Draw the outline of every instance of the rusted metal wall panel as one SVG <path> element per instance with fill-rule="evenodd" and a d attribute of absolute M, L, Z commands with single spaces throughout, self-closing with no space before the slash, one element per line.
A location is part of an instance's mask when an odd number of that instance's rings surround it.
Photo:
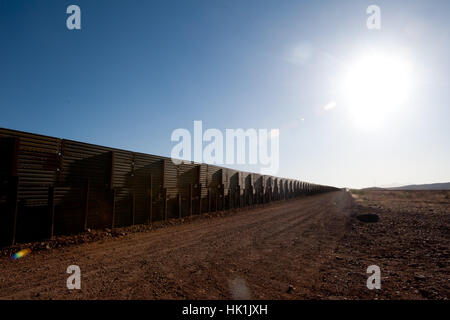
<path fill-rule="evenodd" d="M 48 187 L 55 184 L 57 181 L 59 165 L 59 155 L 61 143 L 60 139 L 37 135 L 13 132 L 14 136 L 19 138 L 18 164 L 17 173 L 20 178 L 19 183 L 18 197 L 20 202 L 27 206 L 46 206 L 48 198 Z"/>
<path fill-rule="evenodd" d="M 134 154 L 131 152 L 119 150 L 115 150 L 113 154 L 113 171 L 112 186 L 114 190 L 114 226 L 127 226 L 133 224 L 133 196 L 135 179 L 134 172 Z"/>
<path fill-rule="evenodd" d="M 170 159 L 164 159 L 163 174 L 163 188 L 167 189 L 168 194 L 169 198 L 171 195 L 172 197 L 176 196 L 178 190 L 177 189 L 178 168 L 177 167 Z"/>
<path fill-rule="evenodd" d="M 201 192 L 201 196 L 202 198 L 207 197 L 207 192 L 208 192 L 206 187 L 207 183 L 207 178 L 206 180 L 207 174 L 207 165 L 205 164 L 197 164 L 199 168 L 199 184 L 200 184 L 202 188 Z"/>
<path fill-rule="evenodd" d="M 111 149 L 105 147 L 87 144 L 69 140 L 62 140 L 62 161 L 61 177 L 58 182 L 61 186 L 76 186 L 84 191 L 88 190 L 87 197 L 87 214 L 85 227 L 92 228 L 99 228 L 108 226 L 111 218 L 111 208 L 109 196 L 109 192 L 111 179 Z M 62 189 L 57 194 L 56 204 L 65 202 L 65 197 L 71 199 L 79 193 L 70 194 L 71 189 Z M 69 190 L 69 194 L 63 194 L 63 190 Z"/>
<path fill-rule="evenodd" d="M 29 241 L 36 237 L 46 236 L 49 225 L 47 203 L 48 205 L 48 188 L 56 183 L 59 172 L 59 156 L 61 140 L 56 138 L 4 129 L 0 129 L 0 136 L 14 138 L 18 140 L 18 146 L 16 152 L 16 173 L 19 178 L 17 187 L 16 224 L 14 232 L 16 240 L 20 242 Z"/>
<path fill-rule="evenodd" d="M 15 243 L 16 235 L 17 203 L 17 197 L 18 183 L 17 170 L 18 154 L 19 140 L 15 138 L 2 136 L 0 134 L 0 218 L 0 246 L 7 246 Z"/>
<path fill-rule="evenodd" d="M 223 174 L 223 168 L 213 165 L 206 165 L 206 173 L 207 171 L 205 186 L 208 188 L 215 189 L 220 185 L 222 184 Z"/>
<path fill-rule="evenodd" d="M 244 172 L 240 172 L 240 179 L 239 183 L 241 187 L 242 193 L 244 189 L 245 190 L 247 185 L 248 179 L 251 179 L 251 173 L 242 171 Z"/>
<path fill-rule="evenodd" d="M 254 186 L 255 190 L 260 189 L 262 186 L 263 188 L 264 182 L 263 175 L 257 174 L 253 174 Z"/>
<path fill-rule="evenodd" d="M 152 216 L 152 220 L 156 221 L 161 219 L 161 206 L 163 174 L 163 164 L 164 158 L 156 156 L 144 154 L 136 153 L 135 158 L 134 174 L 135 178 L 134 192 L 135 194 L 135 223 L 147 223 L 150 219 L 150 213 Z M 150 210 L 150 200 L 152 207 Z M 151 193 L 151 200 L 150 197 L 150 191 Z"/>
<path fill-rule="evenodd" d="M 203 176 L 205 182 L 202 185 L 202 187 L 206 187 L 206 175 L 202 175 L 201 174 L 200 172 L 202 168 L 197 164 L 180 164 L 177 169 L 178 169 L 177 174 L 176 181 L 177 179 L 177 185 L 176 183 L 177 188 L 175 192 L 175 197 L 179 192 L 184 198 L 188 197 L 189 191 L 189 185 L 198 185 L 201 181 L 202 176 Z"/>

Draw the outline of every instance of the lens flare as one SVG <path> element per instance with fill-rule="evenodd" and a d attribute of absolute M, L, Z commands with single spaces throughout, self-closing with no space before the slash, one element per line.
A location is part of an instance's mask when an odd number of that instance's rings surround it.
<path fill-rule="evenodd" d="M 11 257 L 12 260 L 16 260 L 21 258 L 29 254 L 30 252 L 31 254 L 31 250 L 28 248 L 26 249 L 24 249 L 19 251 L 12 256 Z"/>

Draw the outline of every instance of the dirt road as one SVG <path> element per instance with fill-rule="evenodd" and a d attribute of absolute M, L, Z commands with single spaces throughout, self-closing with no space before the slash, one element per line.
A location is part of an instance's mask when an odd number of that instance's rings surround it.
<path fill-rule="evenodd" d="M 144 233 L 130 234 L 119 239 L 110 239 L 69 247 L 36 252 L 16 261 L 11 261 L 6 257 L 0 258 L 0 298 L 75 299 L 110 299 L 119 298 L 152 299 L 179 298 L 205 299 L 228 298 L 284 298 L 307 297 L 309 288 L 318 280 L 318 270 L 326 261 L 344 232 L 350 205 L 350 196 L 343 192 L 334 192 L 271 205 L 270 207 L 246 210 L 223 217 L 210 218 Z M 66 286 L 66 268 L 70 265 L 77 265 L 81 268 L 82 290 L 68 290 Z"/>
<path fill-rule="evenodd" d="M 274 299 L 421 298 L 448 298 L 448 229 L 448 194 L 443 203 L 438 201 L 436 215 L 429 214 L 429 203 L 422 204 L 429 215 L 424 217 L 421 209 L 409 216 L 403 201 L 403 212 L 398 208 L 379 205 L 382 200 L 369 198 L 355 202 L 347 191 L 337 192 L 307 197 L 255 209 L 242 211 L 212 218 L 203 218 L 179 225 L 76 245 L 34 252 L 14 262 L 7 257 L 0 257 L 0 299 L 234 299 Z M 379 264 L 382 271 L 382 290 L 368 290 L 366 286 L 366 267 L 372 264 Z M 70 265 L 78 265 L 81 270 L 81 290 L 68 290 L 66 286 L 67 275 L 66 268 Z M 381 220 L 376 223 L 362 223 L 350 214 L 358 214 L 358 210 L 377 213 Z M 416 232 L 418 220 L 425 235 Z M 434 246 L 428 247 L 421 244 L 422 238 Z M 393 197 L 387 204 L 398 204 Z"/>

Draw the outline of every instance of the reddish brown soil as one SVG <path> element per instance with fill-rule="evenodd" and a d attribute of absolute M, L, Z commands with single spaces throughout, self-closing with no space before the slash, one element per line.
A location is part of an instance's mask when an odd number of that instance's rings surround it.
<path fill-rule="evenodd" d="M 32 253 L 14 262 L 5 256 L 0 257 L 0 298 L 5 299 L 229 299 L 233 298 L 272 299 L 395 298 L 449 298 L 449 251 L 450 205 L 449 192 L 367 192 L 360 195 L 356 205 L 349 192 L 339 191 L 270 205 L 266 207 L 198 219 L 165 228 L 132 232 L 114 237 L 98 237 L 95 241 L 42 250 L 33 249 Z M 381 266 L 382 290 L 368 290 L 366 286 L 366 267 L 373 264 Z M 80 266 L 82 275 L 81 290 L 67 290 L 66 285 L 66 268 L 73 264 Z M 351 215 L 368 212 L 378 214 L 380 219 L 378 223 L 362 223 Z M 65 242 L 78 242 L 79 237 Z"/>
<path fill-rule="evenodd" d="M 357 206 L 355 211 L 359 214 L 374 213 L 378 215 L 380 220 L 376 223 L 363 223 L 354 219 L 336 248 L 334 260 L 330 260 L 330 267 L 337 271 L 322 276 L 324 280 L 321 286 L 325 296 L 335 295 L 336 290 L 331 289 L 333 284 L 338 288 L 338 296 L 352 299 L 357 298 L 402 299 L 449 299 L 450 293 L 450 191 L 365 191 L 353 193 Z M 381 267 L 382 290 L 370 291 L 360 284 L 368 278 L 361 270 L 372 263 Z"/>

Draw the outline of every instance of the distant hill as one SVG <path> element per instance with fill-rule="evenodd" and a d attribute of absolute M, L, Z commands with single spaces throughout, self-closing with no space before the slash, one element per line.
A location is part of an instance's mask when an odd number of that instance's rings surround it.
<path fill-rule="evenodd" d="M 402 186 L 399 187 L 387 188 L 389 190 L 450 190 L 450 182 L 446 182 L 448 183 L 443 183 L 423 184 L 418 184 Z"/>
<path fill-rule="evenodd" d="M 377 191 L 388 190 L 387 188 L 377 187 L 370 187 L 366 188 L 363 188 L 359 190 L 368 191 Z"/>

